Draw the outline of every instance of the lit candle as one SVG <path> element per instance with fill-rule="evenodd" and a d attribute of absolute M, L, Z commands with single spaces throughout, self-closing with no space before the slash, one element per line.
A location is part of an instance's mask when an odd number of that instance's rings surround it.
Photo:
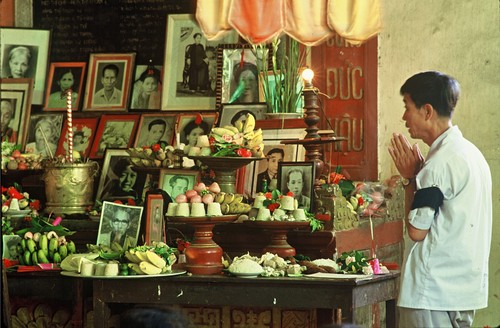
<path fill-rule="evenodd" d="M 67 111 L 68 131 L 68 142 L 69 162 L 72 163 L 73 161 L 73 137 L 72 116 L 72 94 L 71 89 L 67 89 Z"/>

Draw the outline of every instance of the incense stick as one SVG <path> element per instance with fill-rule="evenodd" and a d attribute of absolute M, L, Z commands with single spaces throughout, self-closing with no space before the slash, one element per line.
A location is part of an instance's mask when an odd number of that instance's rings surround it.
<path fill-rule="evenodd" d="M 47 151 L 51 159 L 53 159 L 54 158 L 50 148 L 49 144 L 45 135 L 45 134 L 40 126 L 38 128 L 41 133 L 45 143 Z"/>

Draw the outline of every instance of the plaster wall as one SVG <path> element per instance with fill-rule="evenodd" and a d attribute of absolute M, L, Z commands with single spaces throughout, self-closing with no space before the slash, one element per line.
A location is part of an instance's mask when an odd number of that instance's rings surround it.
<path fill-rule="evenodd" d="M 415 73 L 427 70 L 437 70 L 445 72 L 457 78 L 462 88 L 462 95 L 455 112 L 453 123 L 459 126 L 465 137 L 475 143 L 485 156 L 491 168 L 494 189 L 493 194 L 493 231 L 489 275 L 489 307 L 477 312 L 474 323 L 475 327 L 489 326 L 494 327 L 500 325 L 500 193 L 500 128 L 500 2 L 496 0 L 431 0 L 411 1 L 381 0 L 384 26 L 379 36 L 378 89 L 378 129 L 379 179 L 384 179 L 397 173 L 387 150 L 393 132 L 400 132 L 409 136 L 402 120 L 403 108 L 402 98 L 399 94 L 399 88 L 406 79 Z M 428 147 L 419 140 L 414 140 L 427 155 Z"/>

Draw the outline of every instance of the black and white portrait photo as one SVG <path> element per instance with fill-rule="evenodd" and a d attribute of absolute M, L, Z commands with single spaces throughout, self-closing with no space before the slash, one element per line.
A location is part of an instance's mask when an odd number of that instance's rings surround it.
<path fill-rule="evenodd" d="M 113 242 L 117 242 L 125 249 L 137 246 L 143 207 L 141 206 L 133 206 L 118 204 L 111 202 L 103 202 L 99 230 L 96 244 L 110 246 Z"/>
<path fill-rule="evenodd" d="M 279 162 L 279 171 L 278 184 L 282 193 L 285 194 L 291 191 L 298 203 L 298 207 L 306 210 L 310 212 L 312 204 L 311 200 L 312 198 L 315 175 L 314 168 L 314 162 Z"/>

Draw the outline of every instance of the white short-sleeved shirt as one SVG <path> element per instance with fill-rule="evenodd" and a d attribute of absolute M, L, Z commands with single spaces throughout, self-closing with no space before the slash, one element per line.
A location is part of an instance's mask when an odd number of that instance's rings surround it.
<path fill-rule="evenodd" d="M 492 229 L 492 183 L 489 166 L 480 151 L 470 142 L 463 137 L 458 127 L 452 126 L 432 143 L 424 166 L 416 178 L 417 190 L 434 186 L 438 186 L 444 196 L 444 201 L 435 218 L 433 209 L 426 207 L 412 210 L 409 215 L 410 224 L 419 229 L 430 230 L 424 240 L 413 243 L 404 262 L 398 306 L 402 307 L 443 311 L 480 309 L 487 307 L 488 289 L 488 266 Z"/>

